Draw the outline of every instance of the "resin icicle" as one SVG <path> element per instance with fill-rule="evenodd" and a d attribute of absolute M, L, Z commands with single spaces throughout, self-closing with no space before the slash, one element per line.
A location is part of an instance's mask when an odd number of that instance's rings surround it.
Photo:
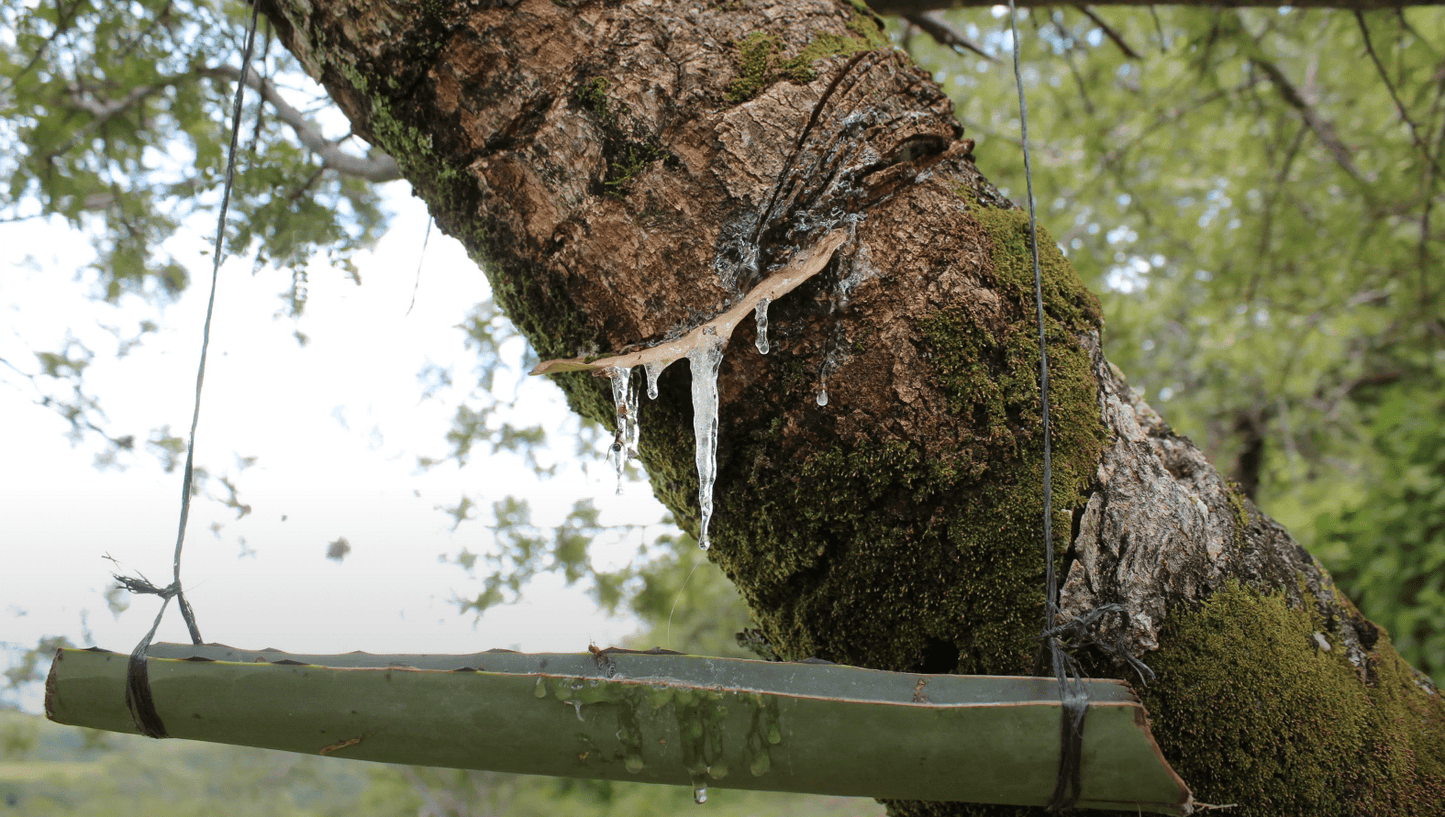
<path fill-rule="evenodd" d="M 637 456 L 636 448 L 639 435 L 637 398 L 630 387 L 631 379 L 631 368 L 612 367 L 608 369 L 607 373 L 611 383 L 616 411 L 616 433 L 609 454 L 610 458 L 614 459 L 617 476 L 617 494 L 622 494 L 624 471 L 628 459 Z"/>
<path fill-rule="evenodd" d="M 755 344 L 759 353 L 766 355 L 770 349 L 767 333 L 768 329 L 768 316 L 767 311 L 771 301 L 768 297 L 762 297 L 755 308 L 756 320 L 756 339 Z"/>
<path fill-rule="evenodd" d="M 698 492 L 701 516 L 698 544 L 704 550 L 709 548 L 708 528 L 713 509 L 712 492 L 715 476 L 719 421 L 718 420 L 719 399 L 717 381 L 726 338 L 719 336 L 708 326 L 702 342 L 687 355 L 691 369 L 695 440 L 695 458 L 699 481 Z"/>
<path fill-rule="evenodd" d="M 669 364 L 658 361 L 650 361 L 645 364 L 644 368 L 646 376 L 647 391 L 649 399 L 657 400 L 658 394 L 658 379 L 662 371 Z"/>

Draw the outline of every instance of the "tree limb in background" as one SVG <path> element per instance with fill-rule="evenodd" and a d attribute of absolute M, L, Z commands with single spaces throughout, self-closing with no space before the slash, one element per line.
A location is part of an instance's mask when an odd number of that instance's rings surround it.
<path fill-rule="evenodd" d="M 326 139 L 304 114 L 289 104 L 269 81 L 251 72 L 247 77 L 247 85 L 257 91 L 271 107 L 280 121 L 284 122 L 304 145 L 321 159 L 324 167 L 352 176 L 378 183 L 402 178 L 393 158 L 378 150 L 372 150 L 367 157 L 359 157 L 342 151 L 336 142 Z M 201 71 L 202 75 L 223 77 L 234 81 L 240 74 L 239 70 L 230 66 L 219 66 Z"/>
<path fill-rule="evenodd" d="M 372 150 L 365 158 L 342 151 L 337 142 L 327 139 L 303 113 L 288 103 L 272 83 L 252 72 L 247 75 L 247 86 L 257 91 L 274 112 L 277 119 L 289 127 L 300 142 L 320 159 L 323 168 L 376 183 L 402 178 L 393 158 L 378 150 Z M 107 99 L 83 93 L 86 89 L 73 82 L 67 90 L 70 105 L 95 117 L 59 147 L 49 153 L 47 159 L 65 153 L 82 139 L 120 114 L 165 88 L 184 82 L 206 77 L 236 81 L 241 72 L 232 66 L 214 66 L 170 77 L 160 83 L 136 87 L 119 99 Z"/>
<path fill-rule="evenodd" d="M 966 50 L 991 61 L 997 60 L 965 37 L 960 31 L 944 20 L 941 13 L 935 12 L 917 14 L 907 14 L 901 15 L 905 20 L 931 36 L 939 44 L 955 50 Z"/>
<path fill-rule="evenodd" d="M 1099 27 L 1102 31 L 1121 51 L 1127 58 L 1137 60 L 1141 58 L 1139 54 L 1126 43 L 1120 34 L 1097 15 L 1088 5 L 1075 5 L 1074 8 L 1084 15 Z"/>

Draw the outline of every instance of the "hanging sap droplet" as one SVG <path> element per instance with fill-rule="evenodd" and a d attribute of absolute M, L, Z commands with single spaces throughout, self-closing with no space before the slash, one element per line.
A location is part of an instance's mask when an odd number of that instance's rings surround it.
<path fill-rule="evenodd" d="M 658 396 L 658 379 L 661 373 L 666 367 L 668 363 L 658 362 L 647 362 L 644 367 L 646 378 L 648 398 L 655 400 Z"/>
<path fill-rule="evenodd" d="M 771 744 L 779 744 L 782 739 L 781 733 L 778 724 L 775 723 L 770 726 L 767 736 L 767 741 Z"/>
<path fill-rule="evenodd" d="M 828 394 L 825 387 L 819 390 L 816 395 L 816 404 L 821 407 L 827 405 L 829 400 Z"/>
<path fill-rule="evenodd" d="M 713 327 L 706 327 L 700 344 L 687 355 L 691 369 L 695 440 L 695 461 L 699 478 L 700 531 L 698 542 L 700 549 L 709 549 L 708 529 L 713 509 L 712 492 L 715 478 L 719 420 L 717 379 L 723 355 L 723 348 L 726 339 L 718 337 Z"/>
<path fill-rule="evenodd" d="M 694 765 L 689 767 L 689 777 L 693 795 L 693 799 L 696 804 L 702 804 L 706 802 L 707 798 L 707 781 L 706 774 L 707 770 L 706 766 L 698 766 Z"/>
<path fill-rule="evenodd" d="M 755 344 L 760 354 L 767 355 L 770 349 L 767 333 L 768 329 L 768 316 L 767 311 L 771 300 L 767 297 L 763 297 L 755 307 L 756 327 L 757 327 Z"/>
<path fill-rule="evenodd" d="M 538 698 L 545 698 L 547 694 L 547 689 L 545 679 L 541 677 L 539 677 L 534 688 L 534 696 Z"/>
<path fill-rule="evenodd" d="M 640 754 L 634 752 L 627 755 L 625 761 L 625 767 L 627 771 L 634 774 L 640 772 L 645 766 Z"/>

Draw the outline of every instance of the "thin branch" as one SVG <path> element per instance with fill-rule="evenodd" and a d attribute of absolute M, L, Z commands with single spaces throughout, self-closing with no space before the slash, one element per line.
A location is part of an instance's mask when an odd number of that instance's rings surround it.
<path fill-rule="evenodd" d="M 1075 82 L 1079 98 L 1082 102 L 1086 114 L 1092 117 L 1096 115 L 1096 110 L 1088 93 L 1086 84 L 1078 70 L 1074 55 L 1077 45 L 1077 41 L 1062 24 L 1059 18 L 1062 15 L 1050 15 L 1049 22 L 1058 33 L 1062 41 L 1069 44 L 1063 53 L 1071 75 Z"/>
<path fill-rule="evenodd" d="M 44 155 L 43 159 L 48 163 L 67 152 L 83 139 L 103 126 L 112 119 L 160 90 L 166 86 L 140 86 L 131 90 L 127 95 L 118 100 L 105 100 L 88 98 L 82 94 L 83 88 L 74 82 L 67 87 L 70 107 L 91 114 L 92 120 L 74 132 L 69 139 Z"/>
<path fill-rule="evenodd" d="M 1238 86 L 1213 91 L 1183 106 L 1172 107 L 1160 113 L 1153 122 L 1143 128 L 1132 138 L 1123 144 L 1115 147 L 1103 155 L 1100 160 L 1103 166 L 1112 166 L 1123 154 L 1137 146 L 1148 136 L 1155 131 L 1187 116 L 1206 106 L 1236 93 L 1247 90 L 1259 81 L 1251 76 Z"/>
<path fill-rule="evenodd" d="M 1274 211 L 1281 197 L 1291 169 L 1302 145 L 1307 126 L 1301 125 L 1288 145 L 1284 158 L 1274 179 L 1275 185 L 1266 199 L 1261 218 L 1260 241 L 1256 251 L 1256 257 L 1261 263 L 1254 264 L 1242 298 L 1245 304 L 1252 302 L 1258 287 L 1263 269 L 1265 259 L 1272 259 L 1269 246 L 1272 242 Z"/>
<path fill-rule="evenodd" d="M 287 102 L 270 82 L 253 72 L 247 72 L 247 85 L 258 93 L 272 109 L 277 119 L 289 127 L 301 143 L 321 159 L 322 167 L 375 183 L 392 181 L 402 177 L 394 158 L 374 149 L 366 156 L 356 156 L 341 150 L 337 143 L 327 139 L 305 115 Z M 219 78 L 234 81 L 240 77 L 240 71 L 230 66 L 215 66 L 170 77 L 157 84 L 137 87 L 118 100 L 97 99 L 84 95 L 82 86 L 73 83 L 69 89 L 69 106 L 92 115 L 93 119 L 45 157 L 50 160 L 70 150 L 75 144 L 111 119 L 161 90 L 201 77 Z"/>
<path fill-rule="evenodd" d="M 13 76 L 9 83 L 10 88 L 16 87 L 23 78 L 38 65 L 50 47 L 59 36 L 67 31 L 76 11 L 81 4 L 83 0 L 76 0 L 59 15 L 54 29 L 49 36 L 40 46 L 22 69 Z"/>
<path fill-rule="evenodd" d="M 1148 8 L 1151 17 L 1154 23 L 1156 31 L 1159 37 L 1160 54 L 1168 53 L 1168 40 L 1162 28 L 1162 24 L 1157 13 L 1156 6 L 1151 3 Z"/>
<path fill-rule="evenodd" d="M 1084 15 L 1102 30 L 1105 35 L 1116 45 L 1128 59 L 1138 60 L 1142 57 L 1124 41 L 1121 35 L 1098 16 L 1088 5 L 1075 5 L 1074 8 Z"/>
<path fill-rule="evenodd" d="M 1430 287 L 1430 255 L 1428 246 L 1430 238 L 1430 225 L 1434 202 L 1433 192 L 1436 182 L 1442 175 L 1440 166 L 1409 114 L 1374 47 L 1363 14 L 1356 10 L 1355 16 L 1366 49 L 1382 81 L 1388 90 L 1400 117 L 1408 127 L 1415 146 L 1428 164 L 1424 185 L 1424 202 L 1420 219 L 1420 240 L 1417 249 L 1417 263 L 1420 274 L 1420 301 L 1428 307 L 1434 299 Z"/>
<path fill-rule="evenodd" d="M 922 14 L 908 14 L 902 15 L 904 19 L 929 35 L 942 46 L 953 49 L 957 51 L 961 49 L 971 52 L 991 62 L 996 61 L 994 57 L 988 54 L 965 37 L 936 11 Z"/>
<path fill-rule="evenodd" d="M 323 167 L 373 182 L 385 182 L 401 178 L 401 173 L 393 158 L 379 151 L 372 151 L 367 157 L 358 157 L 340 150 L 336 143 L 326 139 L 304 115 L 285 100 L 270 82 L 252 72 L 247 75 L 247 85 L 257 91 L 272 108 L 277 118 L 289 127 L 305 147 L 321 158 Z M 229 65 L 199 70 L 200 75 L 225 78 L 234 81 L 240 77 L 240 71 Z"/>
<path fill-rule="evenodd" d="M 1275 64 L 1258 54 L 1254 54 L 1249 57 L 1276 87 L 1287 104 L 1296 109 L 1339 166 L 1354 180 L 1362 186 L 1368 186 L 1368 182 L 1353 164 L 1348 150 L 1338 139 L 1330 122 L 1321 117 Z"/>
<path fill-rule="evenodd" d="M 1434 168 L 1436 174 L 1440 174 L 1440 169 L 1420 135 L 1416 125 L 1410 117 L 1394 85 L 1389 78 L 1387 70 L 1374 49 L 1367 25 L 1361 12 L 1356 11 L 1354 15 L 1362 35 L 1364 45 L 1382 81 L 1387 88 L 1401 118 L 1409 129 L 1413 142 L 1422 155 Z"/>

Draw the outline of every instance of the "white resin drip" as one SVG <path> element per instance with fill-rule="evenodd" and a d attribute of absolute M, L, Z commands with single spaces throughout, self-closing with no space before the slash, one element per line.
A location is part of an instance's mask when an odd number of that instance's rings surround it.
<path fill-rule="evenodd" d="M 630 388 L 631 378 L 631 368 L 621 368 L 616 367 L 606 370 L 611 383 L 616 411 L 616 431 L 613 443 L 609 452 L 609 458 L 613 459 L 617 475 L 617 495 L 622 493 L 624 471 L 628 459 L 637 457 L 637 444 L 639 436 L 638 405 L 635 392 Z"/>
<path fill-rule="evenodd" d="M 828 404 L 829 399 L 826 387 L 822 387 L 816 394 L 816 404 L 821 407 Z"/>
<path fill-rule="evenodd" d="M 757 329 L 755 345 L 760 353 L 766 355 L 770 349 L 767 335 L 768 327 L 768 316 L 767 311 L 770 304 L 770 298 L 762 297 L 755 309 L 756 325 Z"/>
<path fill-rule="evenodd" d="M 646 376 L 648 398 L 655 400 L 658 396 L 658 378 L 665 367 L 669 364 L 655 361 L 646 363 L 644 367 Z"/>
<path fill-rule="evenodd" d="M 691 369 L 695 440 L 695 458 L 699 480 L 698 490 L 701 518 L 698 545 L 704 550 L 709 548 L 708 528 L 713 508 L 712 493 L 715 477 L 718 430 L 718 395 L 717 380 L 726 339 L 718 337 L 714 329 L 707 327 L 703 341 L 687 355 Z"/>

